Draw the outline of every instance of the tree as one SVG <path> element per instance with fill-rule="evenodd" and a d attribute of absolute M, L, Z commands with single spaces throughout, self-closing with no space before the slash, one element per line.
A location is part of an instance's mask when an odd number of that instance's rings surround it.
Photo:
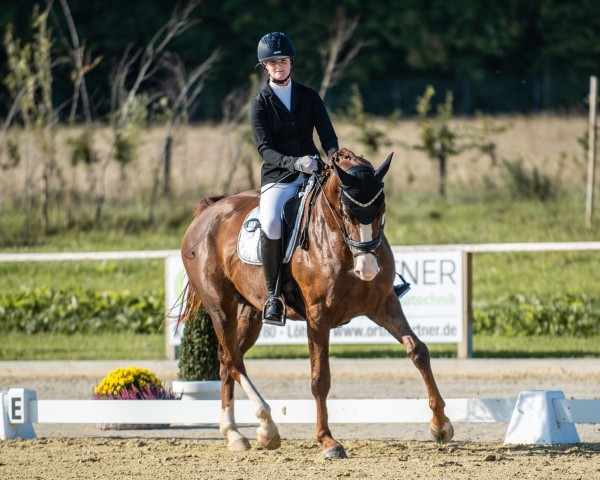
<path fill-rule="evenodd" d="M 352 93 L 346 115 L 351 123 L 358 129 L 357 140 L 365 146 L 371 153 L 377 153 L 382 146 L 390 146 L 391 142 L 387 136 L 387 132 L 383 129 L 379 128 L 370 121 L 364 110 L 363 102 L 360 90 L 357 84 L 352 84 Z M 387 121 L 389 127 L 396 121 L 399 112 L 395 112 Z"/>
<path fill-rule="evenodd" d="M 28 140 L 25 145 L 36 144 L 35 150 L 27 148 L 26 157 L 29 173 L 25 179 L 24 192 L 24 201 L 26 212 L 24 223 L 24 236 L 28 239 L 30 215 L 33 204 L 32 191 L 35 187 L 35 176 L 37 163 L 41 161 L 41 173 L 42 185 L 39 194 L 40 216 L 40 226 L 43 233 L 47 234 L 49 230 L 49 209 L 51 189 L 51 183 L 57 173 L 56 166 L 56 131 L 58 116 L 53 104 L 52 93 L 53 74 L 52 69 L 54 65 L 51 54 L 53 43 L 52 33 L 48 26 L 48 17 L 50 5 L 46 10 L 40 11 L 36 4 L 32 17 L 33 38 L 32 42 L 21 45 L 20 40 L 13 37 L 13 29 L 10 24 L 6 31 L 4 41 L 9 70 L 5 83 L 9 90 L 13 101 L 9 116 L 5 122 L 4 133 L 18 117 L 23 123 Z"/>
<path fill-rule="evenodd" d="M 496 144 L 490 139 L 491 135 L 506 130 L 507 126 L 503 125 L 496 125 L 482 118 L 480 128 L 467 129 L 460 131 L 452 124 L 453 112 L 453 97 L 451 92 L 447 90 L 444 102 L 437 105 L 435 116 L 429 116 L 432 106 L 432 100 L 435 94 L 434 88 L 429 85 L 422 96 L 417 98 L 417 107 L 420 144 L 413 146 L 414 149 L 424 151 L 430 159 L 438 162 L 439 181 L 438 192 L 443 199 L 446 195 L 447 189 L 447 165 L 449 158 L 468 150 L 475 150 L 490 157 L 492 164 L 496 163 Z"/>
<path fill-rule="evenodd" d="M 441 197 L 446 197 L 446 191 L 447 161 L 450 156 L 458 154 L 461 150 L 457 143 L 457 134 L 450 124 L 452 116 L 452 106 L 453 98 L 451 92 L 446 92 L 445 101 L 437 106 L 436 116 L 432 117 L 427 116 L 431 109 L 431 101 L 436 92 L 432 86 L 428 86 L 425 91 L 423 96 L 419 97 L 417 101 L 417 110 L 419 117 L 418 124 L 420 131 L 419 135 L 421 143 L 415 148 L 426 152 L 429 158 L 438 162 L 439 174 L 439 184 L 438 191 Z"/>
<path fill-rule="evenodd" d="M 191 0 L 182 8 L 176 7 L 173 11 L 171 17 L 152 37 L 143 50 L 132 53 L 130 48 L 125 49 L 113 78 L 111 92 L 111 107 L 110 122 L 113 138 L 110 152 L 101 163 L 100 176 L 95 197 L 95 207 L 94 224 L 100 226 L 102 210 L 106 199 L 105 188 L 105 182 L 107 167 L 113 158 L 120 164 L 123 173 L 126 165 L 132 161 L 135 156 L 137 132 L 137 126 L 144 121 L 149 103 L 155 99 L 155 95 L 139 94 L 142 84 L 152 79 L 161 65 L 161 59 L 166 52 L 166 48 L 174 38 L 182 34 L 197 22 L 190 20 L 190 16 L 199 3 L 199 0 Z M 132 67 L 137 63 L 137 71 L 132 73 Z M 133 82 L 127 81 L 133 74 Z"/>
<path fill-rule="evenodd" d="M 229 166 L 222 187 L 225 192 L 229 192 L 236 172 L 241 168 L 248 180 L 248 189 L 254 189 L 258 187 L 257 183 L 254 177 L 254 168 L 255 160 L 261 160 L 257 154 L 251 128 L 248 119 L 250 103 L 253 95 L 266 82 L 266 78 L 261 79 L 258 75 L 252 74 L 248 85 L 234 90 L 227 95 L 222 105 L 222 126 L 224 131 L 228 133 L 226 144 L 222 149 L 224 155 L 229 157 Z M 214 184 L 218 183 L 215 178 Z M 220 172 L 216 171 L 215 176 Z"/>
<path fill-rule="evenodd" d="M 320 97 L 324 100 L 328 90 L 337 84 L 344 70 L 359 52 L 362 47 L 363 43 L 359 42 L 350 48 L 349 43 L 359 23 L 359 16 L 348 19 L 342 10 L 338 10 L 334 21 L 330 29 L 330 35 L 325 48 L 320 49 L 321 61 L 323 76 L 319 92 Z"/>
<path fill-rule="evenodd" d="M 169 75 L 163 83 L 160 92 L 165 95 L 158 101 L 161 104 L 166 122 L 166 131 L 159 163 L 154 173 L 154 180 L 149 205 L 148 222 L 153 223 L 154 208 L 158 198 L 160 170 L 162 165 L 163 179 L 162 191 L 164 198 L 171 195 L 171 168 L 173 139 L 175 129 L 182 124 L 186 129 L 189 123 L 192 107 L 205 86 L 208 75 L 214 65 L 218 60 L 220 52 L 216 49 L 206 60 L 196 67 L 188 75 L 184 62 L 177 54 L 167 53 L 162 59 L 162 67 Z"/>

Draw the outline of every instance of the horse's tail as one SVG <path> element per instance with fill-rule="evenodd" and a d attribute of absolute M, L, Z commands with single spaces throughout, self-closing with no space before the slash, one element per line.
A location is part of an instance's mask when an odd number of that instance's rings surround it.
<path fill-rule="evenodd" d="M 182 296 L 185 300 L 185 308 L 180 313 L 177 322 L 176 329 L 187 322 L 196 315 L 201 305 L 201 300 L 188 281 L 185 286 Z M 193 217 L 196 218 L 207 208 L 228 196 L 227 194 L 223 195 L 210 197 L 205 197 L 196 204 L 194 211 Z"/>
<path fill-rule="evenodd" d="M 180 313 L 177 321 L 176 328 L 177 329 L 182 325 L 183 325 L 196 315 L 201 305 L 201 300 L 192 287 L 188 281 L 185 286 L 184 290 L 182 294 L 182 298 L 185 298 L 185 307 Z"/>
<path fill-rule="evenodd" d="M 198 202 L 195 207 L 193 216 L 196 217 L 202 213 L 205 209 L 223 199 L 229 195 L 226 194 L 218 196 L 210 197 L 206 197 Z"/>

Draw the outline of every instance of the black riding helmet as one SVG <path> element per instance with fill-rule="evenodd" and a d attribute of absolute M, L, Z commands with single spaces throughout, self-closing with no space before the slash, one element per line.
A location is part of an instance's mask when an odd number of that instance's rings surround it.
<path fill-rule="evenodd" d="M 286 58 L 294 59 L 296 52 L 291 39 L 286 34 L 279 32 L 272 32 L 263 36 L 259 42 L 257 50 L 258 61 L 261 63 Z"/>

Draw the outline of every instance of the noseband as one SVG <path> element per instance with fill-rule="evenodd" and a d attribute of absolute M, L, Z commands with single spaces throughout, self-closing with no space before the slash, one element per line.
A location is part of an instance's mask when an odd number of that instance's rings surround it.
<path fill-rule="evenodd" d="M 370 241 L 366 242 L 357 242 L 353 240 L 344 232 L 344 239 L 346 243 L 350 248 L 354 248 L 360 251 L 353 253 L 353 258 L 363 255 L 371 254 L 377 257 L 375 250 L 381 243 L 381 235 L 379 235 L 374 239 Z"/>

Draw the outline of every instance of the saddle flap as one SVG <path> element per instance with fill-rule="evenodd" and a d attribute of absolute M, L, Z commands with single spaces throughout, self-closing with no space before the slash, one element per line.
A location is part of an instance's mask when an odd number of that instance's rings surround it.
<path fill-rule="evenodd" d="M 301 202 L 301 198 L 297 195 L 285 201 L 285 203 L 282 212 L 282 219 L 285 226 L 286 230 L 293 228 L 299 209 Z"/>

